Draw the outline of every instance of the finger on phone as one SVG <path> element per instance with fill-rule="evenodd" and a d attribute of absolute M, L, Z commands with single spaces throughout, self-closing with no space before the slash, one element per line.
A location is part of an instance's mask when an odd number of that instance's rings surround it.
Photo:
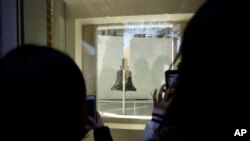
<path fill-rule="evenodd" d="M 101 116 L 99 112 L 95 112 L 97 113 L 97 123 L 99 127 L 104 126 L 104 124 L 102 120 Z"/>
<path fill-rule="evenodd" d="M 162 101 L 163 97 L 163 92 L 165 92 L 165 86 L 167 85 L 163 84 L 160 89 L 158 95 L 158 101 Z"/>
<path fill-rule="evenodd" d="M 173 97 L 174 96 L 170 93 L 171 89 L 172 88 L 168 88 L 168 90 L 167 88 L 164 96 L 164 101 L 168 101 L 169 99 Z"/>
<path fill-rule="evenodd" d="M 153 95 L 153 103 L 155 104 L 157 101 L 157 97 L 156 99 L 157 95 L 157 89 L 155 89 Z"/>
<path fill-rule="evenodd" d="M 170 107 L 168 106 L 172 103 L 173 99 L 173 96 L 172 96 L 168 98 L 165 103 L 165 107 Z"/>
<path fill-rule="evenodd" d="M 95 120 L 95 119 L 90 116 L 88 116 L 88 119 L 95 129 L 97 127 L 98 125 Z"/>

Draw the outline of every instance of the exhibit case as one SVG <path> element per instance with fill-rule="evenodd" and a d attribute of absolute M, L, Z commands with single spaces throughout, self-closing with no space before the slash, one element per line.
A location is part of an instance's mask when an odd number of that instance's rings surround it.
<path fill-rule="evenodd" d="M 135 16 L 104 18 L 80 19 L 76 21 L 76 31 L 82 31 L 80 32 L 76 32 L 76 45 L 81 49 L 80 56 L 79 60 L 82 66 L 83 74 L 85 78 L 88 91 L 88 94 L 92 94 L 97 96 L 97 108 L 101 115 L 105 117 L 143 119 L 150 119 L 153 106 L 152 94 L 155 88 L 159 88 L 165 81 L 164 72 L 169 69 L 174 69 L 175 65 L 171 66 L 179 50 L 181 39 L 181 25 L 177 22 L 171 21 L 168 15 L 148 15 L 146 16 Z M 186 15 L 187 19 L 192 16 Z"/>

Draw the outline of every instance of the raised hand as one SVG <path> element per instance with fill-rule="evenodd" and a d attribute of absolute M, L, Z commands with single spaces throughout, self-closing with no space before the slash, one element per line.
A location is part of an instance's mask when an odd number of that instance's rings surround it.
<path fill-rule="evenodd" d="M 158 93 L 158 90 L 156 89 L 154 90 L 153 97 L 154 108 L 161 109 L 165 111 L 166 112 L 168 112 L 168 110 L 173 98 L 173 94 L 169 92 L 171 91 L 170 90 L 171 88 L 166 89 L 166 85 L 164 84 L 163 84 L 160 89 Z"/>

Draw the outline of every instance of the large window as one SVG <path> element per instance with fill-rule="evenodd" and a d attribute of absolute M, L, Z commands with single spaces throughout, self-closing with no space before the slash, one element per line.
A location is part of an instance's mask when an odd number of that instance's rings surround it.
<path fill-rule="evenodd" d="M 155 88 L 159 88 L 165 82 L 164 77 L 164 72 L 169 69 L 175 69 L 169 67 L 178 52 L 184 29 L 194 13 L 204 1 L 202 0 L 181 0 L 177 1 L 173 0 L 158 0 L 154 1 L 150 0 L 91 0 L 66 0 L 66 5 L 65 40 L 66 52 L 73 57 L 80 68 L 81 68 L 86 81 L 88 95 L 96 95 L 97 99 L 97 107 L 102 116 L 111 118 L 117 118 L 150 119 L 151 112 L 153 103 L 151 94 Z"/>
<path fill-rule="evenodd" d="M 156 17 L 152 15 L 128 16 L 121 20 L 122 17 L 112 17 L 112 20 L 104 22 L 97 22 L 105 20 L 105 18 L 76 19 L 76 51 L 81 58 L 80 59 L 83 72 L 87 84 L 88 94 L 96 95 L 98 99 L 97 105 L 98 109 L 102 116 L 112 117 L 129 118 L 150 119 L 153 104 L 151 93 L 154 89 L 165 83 L 164 76 L 164 72 L 169 69 L 174 69 L 169 67 L 178 52 L 181 39 L 181 29 L 183 22 L 177 21 L 178 19 L 172 15 L 163 14 Z M 189 19 L 193 14 L 182 15 L 182 19 Z M 171 16 L 172 22 L 165 19 L 170 19 Z"/>

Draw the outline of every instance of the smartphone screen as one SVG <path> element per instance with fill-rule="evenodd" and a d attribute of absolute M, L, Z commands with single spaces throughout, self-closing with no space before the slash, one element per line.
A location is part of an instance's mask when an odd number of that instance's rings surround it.
<path fill-rule="evenodd" d="M 87 112 L 88 116 L 89 116 L 96 120 L 97 122 L 96 109 L 96 96 L 92 95 L 87 95 Z"/>
<path fill-rule="evenodd" d="M 178 71 L 176 70 L 167 70 L 165 73 L 165 79 L 166 87 L 169 88 L 174 89 L 175 88 L 178 76 Z"/>

